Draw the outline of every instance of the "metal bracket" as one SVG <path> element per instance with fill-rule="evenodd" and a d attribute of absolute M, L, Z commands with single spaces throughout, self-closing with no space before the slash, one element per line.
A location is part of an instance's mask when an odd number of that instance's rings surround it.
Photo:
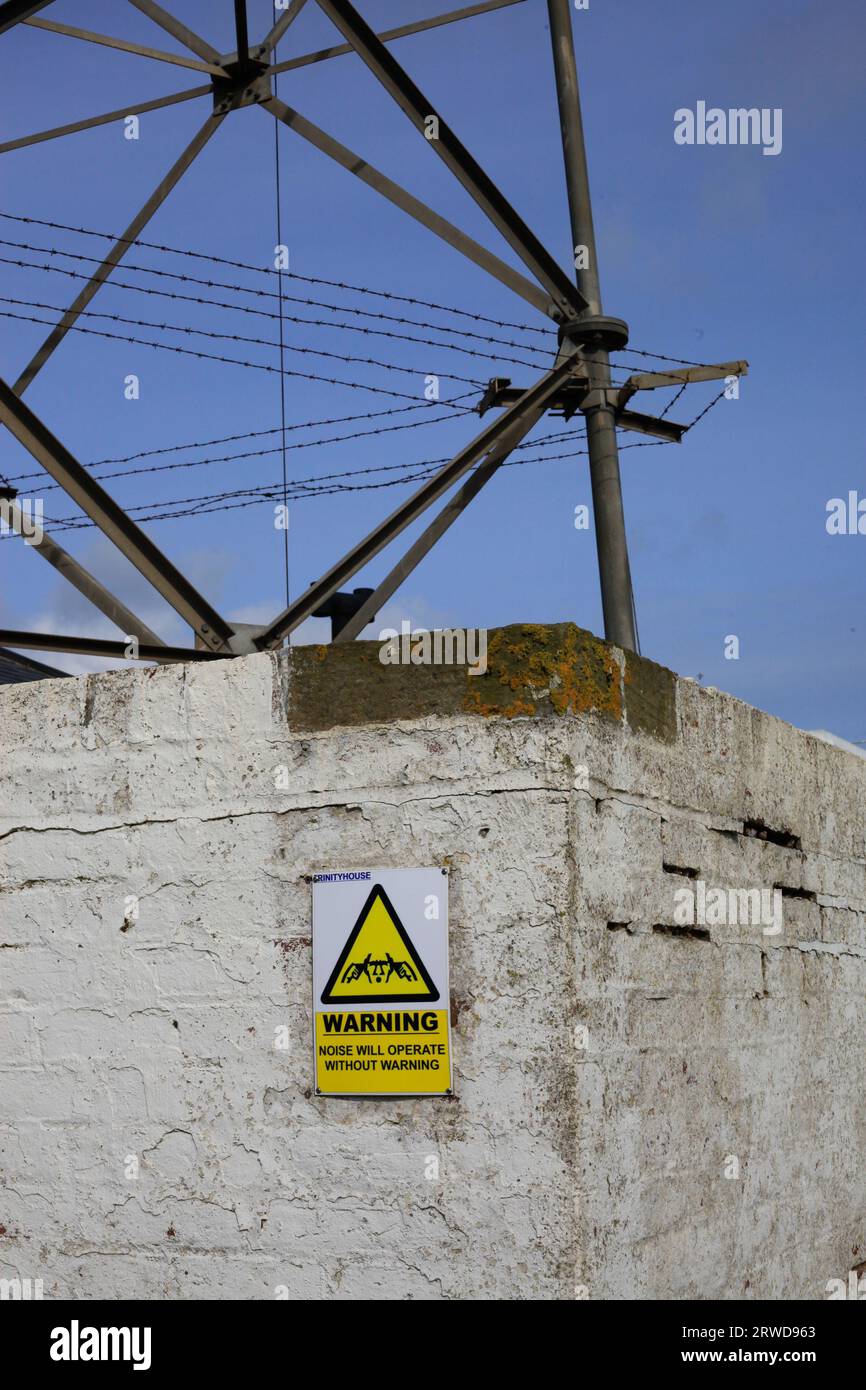
<path fill-rule="evenodd" d="M 620 388 L 591 388 L 587 378 L 575 377 L 572 383 L 566 385 L 549 400 L 548 413 L 569 420 L 579 411 L 583 413 L 606 407 L 613 409 L 617 427 L 652 435 L 673 442 L 680 442 L 689 426 L 622 409 L 618 403 Z M 492 378 L 484 395 L 476 408 L 477 413 L 483 416 L 488 410 L 517 404 L 525 393 L 522 388 L 512 386 L 508 378 Z"/>
<path fill-rule="evenodd" d="M 680 442 L 689 427 L 680 424 L 624 409 L 619 405 L 620 387 L 593 388 L 585 394 L 580 406 L 581 411 L 585 414 L 599 409 L 608 408 L 613 411 L 616 427 L 652 435 L 671 442 Z"/>
<path fill-rule="evenodd" d="M 267 48 L 261 45 L 250 51 L 249 61 L 241 61 L 236 53 L 220 58 L 220 65 L 229 74 L 227 78 L 213 77 L 213 115 L 223 115 L 246 106 L 263 103 L 272 99 L 273 93 L 268 61 L 269 53 Z"/>
<path fill-rule="evenodd" d="M 623 408 L 637 391 L 679 386 L 722 379 L 732 376 L 748 376 L 749 364 L 744 359 L 718 364 L 708 364 L 697 366 L 685 366 L 666 372 L 653 372 L 634 374 L 618 389 L 615 404 Z"/>
<path fill-rule="evenodd" d="M 680 443 L 689 426 L 627 410 L 615 410 L 614 416 L 617 427 L 651 435 L 666 441 Z"/>
<path fill-rule="evenodd" d="M 581 408 L 589 383 L 586 377 L 575 377 L 550 399 L 547 413 L 569 420 Z M 509 378 L 494 378 L 489 381 L 488 386 L 480 402 L 475 408 L 477 413 L 482 416 L 492 409 L 510 406 L 519 402 L 525 393 L 525 388 L 513 387 Z"/>
<path fill-rule="evenodd" d="M 626 347 L 629 339 L 629 327 L 624 320 L 605 315 L 585 315 L 562 324 L 559 330 L 559 345 L 568 342 L 588 351 L 620 351 Z"/>
<path fill-rule="evenodd" d="M 241 656 L 255 654 L 260 650 L 257 639 L 264 630 L 263 625 L 233 622 L 234 633 L 225 644 L 230 654 L 234 656 Z M 206 643 L 200 643 L 196 637 L 196 645 L 207 649 Z"/>

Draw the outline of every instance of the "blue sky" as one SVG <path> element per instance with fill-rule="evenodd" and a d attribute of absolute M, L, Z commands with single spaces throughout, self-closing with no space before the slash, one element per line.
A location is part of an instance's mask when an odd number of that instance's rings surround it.
<path fill-rule="evenodd" d="M 863 141 L 865 8 L 856 0 L 696 5 L 683 0 L 594 0 L 574 20 L 606 312 L 628 319 L 633 347 L 699 361 L 749 360 L 739 401 L 721 401 L 680 445 L 623 451 L 622 471 L 642 652 L 796 723 L 864 741 L 866 536 L 828 536 L 826 502 L 866 488 L 860 411 L 864 374 L 862 282 L 858 274 L 864 217 Z M 593 536 L 573 528 L 574 506 L 592 502 L 585 456 L 503 469 L 389 605 L 382 622 L 479 626 L 570 620 L 602 632 Z M 570 246 L 546 10 L 541 0 L 394 43 L 392 50 L 554 254 L 567 266 Z M 280 417 L 278 376 L 71 332 L 24 397 L 83 462 L 277 427 Z M 544 329 L 542 316 L 285 129 L 280 134 L 283 233 L 294 272 L 454 306 L 510 323 Z M 401 393 L 396 397 L 286 377 L 289 425 L 409 405 L 434 371 L 448 399 L 497 374 L 528 385 L 532 369 L 507 360 L 509 351 L 543 369 L 545 357 L 456 336 L 455 328 L 486 329 L 456 316 L 285 279 L 285 293 L 441 324 L 435 339 L 504 355 L 493 360 L 356 333 L 286 323 L 288 344 L 390 362 L 402 372 L 288 352 L 286 366 Z M 0 156 L 0 211 L 119 233 L 205 119 L 209 98 L 141 116 L 140 139 L 125 140 L 120 122 Z M 276 240 L 274 120 L 255 107 L 229 117 L 148 227 L 148 240 L 268 267 Z M 0 38 L 0 141 L 198 85 L 198 74 L 22 26 Z M 280 77 L 279 95 L 501 255 L 512 254 L 358 59 L 349 55 Z M 283 540 L 268 504 L 146 524 L 150 533 L 228 618 L 265 622 L 285 603 Z M 295 596 L 412 490 L 404 485 L 292 502 L 289 579 Z M 0 545 L 2 626 L 115 636 L 113 628 L 20 542 Z M 474 414 L 408 430 L 288 452 L 289 480 L 435 459 L 455 453 L 480 427 Z M 278 454 L 110 479 L 105 485 L 131 509 L 277 482 L 283 465 Z M 766 158 L 758 147 L 685 147 L 674 143 L 674 112 L 703 100 L 710 106 L 783 108 L 783 152 Z M 93 311 L 274 341 L 276 325 L 266 318 L 107 287 L 90 306 Z M 57 536 L 168 640 L 188 641 L 188 629 L 93 528 Z M 56 0 L 42 15 L 181 53 L 174 40 L 121 0 Z M 72 300 L 81 281 L 0 263 L 0 295 L 60 307 Z M 173 0 L 169 7 L 223 52 L 233 48 L 230 0 Z M 276 364 L 276 351 L 83 319 L 83 325 Z M 12 380 L 48 330 L 0 316 L 0 375 Z M 0 219 L 0 238 L 95 256 L 109 243 Z M 266 276 L 137 250 L 128 262 L 272 289 Z M 280 46 L 281 60 L 340 40 L 312 0 Z M 450 8 L 444 0 L 363 0 L 361 11 L 379 29 Z M 276 444 L 267 439 L 155 457 L 144 464 L 196 459 Z M 25 495 L 43 497 L 47 517 L 74 516 L 74 505 L 30 480 L 18 483 Z M 427 337 L 424 330 L 288 305 L 286 313 L 351 321 Z M 7 436 L 0 461 L 7 477 L 35 471 L 28 456 Z M 693 385 L 671 415 L 691 421 L 717 390 Z M 375 584 L 411 539 L 413 530 L 352 582 Z M 0 246 L 0 256 L 84 270 L 88 263 Z M 270 0 L 249 0 L 251 37 L 262 37 L 271 20 Z M 402 418 L 292 432 L 304 443 Z M 116 279 L 203 294 L 209 292 L 120 270 Z M 491 327 L 490 334 L 545 349 L 554 339 Z M 568 427 L 574 435 L 540 453 L 583 449 L 580 416 Z M 641 396 L 638 409 L 661 410 L 672 393 Z M 617 375 L 655 365 L 624 354 Z M 124 399 L 124 378 L 139 375 L 140 400 Z M 310 621 L 301 640 L 322 640 L 329 625 Z M 51 319 L 50 312 L 0 303 L 0 310 Z M 727 635 L 739 636 L 740 660 L 724 659 Z M 101 662 L 56 658 L 66 669 L 97 669 Z M 271 301 L 212 291 L 233 302 L 270 307 Z M 562 421 L 548 420 L 536 434 L 563 433 Z"/>

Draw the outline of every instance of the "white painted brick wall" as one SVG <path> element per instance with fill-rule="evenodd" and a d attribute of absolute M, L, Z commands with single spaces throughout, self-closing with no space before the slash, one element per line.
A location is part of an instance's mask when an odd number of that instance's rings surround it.
<path fill-rule="evenodd" d="M 461 715 L 301 734 L 287 727 L 277 659 L 263 655 L 225 663 L 37 683 L 0 692 L 4 757 L 0 831 L 0 1278 L 42 1278 L 48 1297 L 244 1298 L 536 1298 L 823 1297 L 826 1283 L 866 1259 L 864 999 L 866 995 L 866 764 L 726 697 L 678 683 L 678 741 L 668 744 L 593 715 L 509 720 Z M 322 868 L 450 863 L 455 1100 L 349 1101 L 312 1096 L 309 872 Z M 675 890 L 690 882 L 662 865 L 691 869 L 712 885 L 799 887 L 815 899 L 785 897 L 785 931 L 772 939 L 756 928 L 713 927 L 708 941 L 670 934 Z M 803 853 L 738 834 L 750 817 L 801 836 Z M 274 767 L 289 767 L 291 791 L 275 791 Z M 589 791 L 573 789 L 577 765 L 589 768 Z M 138 921 L 124 921 L 128 894 L 140 898 Z M 274 1029 L 288 1026 L 290 1050 L 274 1049 Z M 740 1179 L 723 1176 L 729 1154 L 739 1156 Z"/>

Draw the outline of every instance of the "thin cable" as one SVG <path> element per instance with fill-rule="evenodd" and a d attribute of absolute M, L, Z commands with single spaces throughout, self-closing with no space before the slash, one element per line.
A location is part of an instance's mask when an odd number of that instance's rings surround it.
<path fill-rule="evenodd" d="M 285 568 L 286 606 L 290 606 L 289 529 L 286 433 L 286 401 L 284 368 L 285 362 L 285 349 L 282 286 L 282 271 L 280 264 L 282 257 L 280 155 L 280 121 L 274 121 L 275 147 L 275 188 L 278 259 L 277 265 L 279 305 L 279 342 L 281 433 L 282 453 L 283 513 Z M 277 74 L 274 74 L 273 81 L 275 99 L 277 95 Z M 273 63 L 277 62 L 277 44 L 273 51 Z"/>

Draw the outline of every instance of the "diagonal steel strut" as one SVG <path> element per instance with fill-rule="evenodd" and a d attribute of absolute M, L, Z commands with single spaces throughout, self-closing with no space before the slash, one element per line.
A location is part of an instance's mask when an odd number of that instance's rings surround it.
<path fill-rule="evenodd" d="M 320 7 L 336 26 L 420 132 L 428 136 L 430 146 L 463 185 L 514 250 L 552 297 L 561 315 L 568 320 L 574 318 L 587 307 L 583 296 L 447 124 L 437 115 L 435 107 L 424 95 L 348 0 L 316 0 Z M 438 130 L 428 124 L 432 119 L 438 123 Z"/>
<path fill-rule="evenodd" d="M 291 3 L 274 25 L 261 44 L 261 48 L 269 52 L 274 49 L 286 31 L 298 16 L 308 0 L 291 0 Z"/>
<path fill-rule="evenodd" d="M 210 650 L 217 650 L 229 644 L 235 632 L 103 488 L 55 437 L 6 382 L 0 379 L 0 421 L 61 486 L 192 628 Z"/>
<path fill-rule="evenodd" d="M 162 639 L 107 589 L 43 530 L 40 539 L 28 538 L 28 544 L 53 566 L 64 578 L 125 633 L 152 645 L 162 645 Z M 26 521 L 18 504 L 14 501 L 0 501 L 0 514 L 19 535 L 26 536 L 27 528 Z"/>
<path fill-rule="evenodd" d="M 354 639 L 397 590 L 498 470 L 512 451 L 532 429 L 545 414 L 545 406 L 536 408 L 510 430 L 490 452 L 373 592 L 333 639 L 334 643 L 343 643 Z"/>
<path fill-rule="evenodd" d="M 209 115 L 204 124 L 123 234 L 116 242 L 94 274 L 16 380 L 13 389 L 17 395 L 21 395 L 63 339 L 70 328 L 124 255 L 130 244 L 139 234 L 225 118 L 221 116 Z"/>
<path fill-rule="evenodd" d="M 138 114 L 180 103 L 212 93 L 212 86 L 208 84 L 156 99 L 136 104 L 129 104 L 113 111 L 47 130 L 0 144 L 0 155 L 14 150 L 123 119 L 132 114 Z"/>
<path fill-rule="evenodd" d="M 525 0 L 482 0 L 482 2 L 423 20 L 399 26 L 380 33 L 378 37 L 383 43 L 424 32 L 513 5 L 525 3 Z M 350 54 L 355 51 L 351 44 L 346 43 L 313 52 L 273 65 L 269 70 L 271 74 L 277 74 L 336 57 Z"/>
<path fill-rule="evenodd" d="M 23 21 L 30 26 L 136 55 L 198 71 L 207 72 L 222 77 L 226 76 L 225 70 L 219 65 L 153 48 L 102 34 L 51 21 L 34 18 Z"/>
<path fill-rule="evenodd" d="M 529 417 L 538 407 L 545 407 L 549 400 L 581 366 L 575 356 L 551 369 L 517 402 L 506 409 L 500 418 L 484 429 L 470 444 L 426 482 L 322 577 L 280 614 L 271 625 L 256 635 L 256 645 L 261 648 L 275 647 L 346 581 L 354 575 L 464 475 L 481 458 L 494 448 L 517 422 Z"/>
<path fill-rule="evenodd" d="M 557 308 L 546 294 L 520 273 L 475 241 L 387 176 L 276 97 L 260 104 L 272 115 L 416 220 L 545 314 L 554 315 Z"/>
<path fill-rule="evenodd" d="M 246 0 L 234 0 L 235 23 L 237 48 L 237 58 L 240 63 L 245 65 L 249 63 L 250 56 L 249 45 L 248 23 L 246 7 Z"/>
<path fill-rule="evenodd" d="M 129 0 L 129 3 L 146 15 L 155 23 L 171 34 L 184 46 L 204 60 L 213 63 L 219 63 L 220 54 L 208 43 L 174 16 L 169 13 L 153 0 Z"/>
<path fill-rule="evenodd" d="M 48 6 L 51 0 L 22 0 L 6 0 L 6 3 L 0 4 L 0 35 Z"/>

